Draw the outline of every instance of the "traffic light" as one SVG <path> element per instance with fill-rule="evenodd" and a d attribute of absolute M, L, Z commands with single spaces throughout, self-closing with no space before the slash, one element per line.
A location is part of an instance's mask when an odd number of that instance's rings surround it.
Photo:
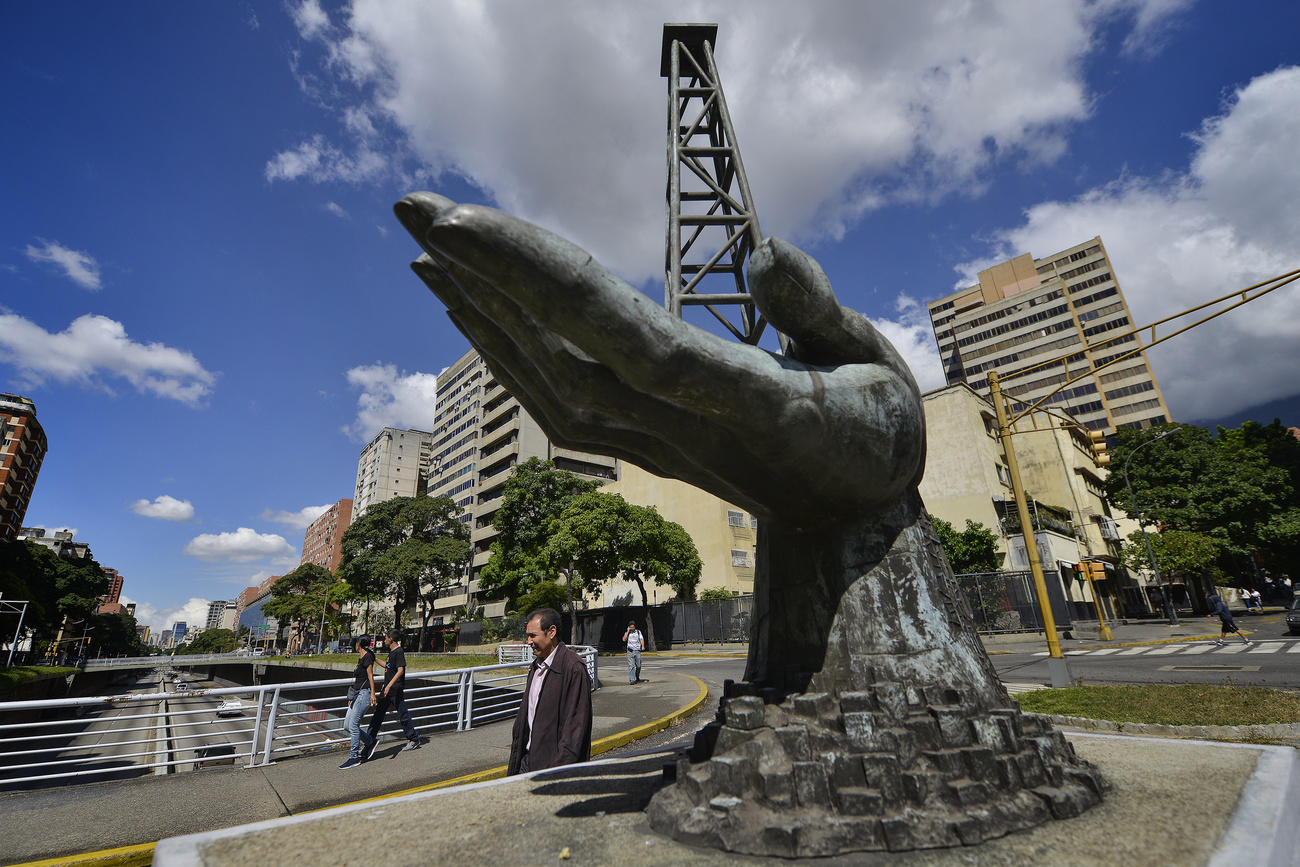
<path fill-rule="evenodd" d="M 1087 561 L 1084 565 L 1088 572 L 1088 581 L 1102 581 L 1106 580 L 1105 566 L 1103 562 L 1097 561 Z"/>
<path fill-rule="evenodd" d="M 1071 567 L 1075 580 L 1081 584 L 1085 579 L 1084 564 L 1078 563 L 1074 563 Z"/>
<path fill-rule="evenodd" d="M 1107 451 L 1108 447 L 1104 434 L 1100 431 L 1090 430 L 1088 435 L 1093 453 L 1094 464 L 1100 468 L 1107 467 L 1110 462 L 1110 456 Z"/>

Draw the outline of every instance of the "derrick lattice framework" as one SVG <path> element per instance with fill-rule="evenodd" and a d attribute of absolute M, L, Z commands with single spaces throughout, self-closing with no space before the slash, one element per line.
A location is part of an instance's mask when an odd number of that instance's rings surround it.
<path fill-rule="evenodd" d="M 709 311 L 737 340 L 756 345 L 768 325 L 755 306 L 746 283 L 745 266 L 750 254 L 763 238 L 713 54 L 717 24 L 668 24 L 664 25 L 660 74 L 668 79 L 667 147 L 668 151 L 666 275 L 665 307 L 680 319 L 684 306 L 699 305 Z"/>

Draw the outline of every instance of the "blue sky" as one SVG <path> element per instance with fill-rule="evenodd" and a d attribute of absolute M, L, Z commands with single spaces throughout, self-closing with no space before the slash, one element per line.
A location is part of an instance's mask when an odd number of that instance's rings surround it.
<path fill-rule="evenodd" d="M 158 628 L 297 563 L 305 522 L 320 508 L 352 493 L 358 449 L 382 426 L 429 427 L 435 375 L 468 347 L 406 265 L 418 252 L 391 216 L 391 203 L 415 188 L 502 207 L 570 237 L 654 298 L 662 298 L 664 81 L 657 74 L 662 21 L 718 21 L 718 59 L 764 231 L 798 241 L 820 258 L 844 302 L 869 314 L 907 357 L 924 389 L 942 384 L 923 303 L 971 281 L 978 268 L 1025 251 L 1040 256 L 1102 234 L 1137 320 L 1153 319 L 1300 265 L 1300 9 L 1294 3 L 1151 0 L 883 4 L 504 2 L 483 6 L 426 0 L 278 3 L 43 3 L 0 6 L 0 78 L 6 134 L 0 140 L 0 387 L 33 398 L 51 444 L 26 523 L 75 529 L 101 563 L 119 569 L 144 621 Z M 1152 353 L 1157 375 L 1179 420 L 1214 419 L 1297 394 L 1300 319 L 1296 290 L 1284 290 Z"/>

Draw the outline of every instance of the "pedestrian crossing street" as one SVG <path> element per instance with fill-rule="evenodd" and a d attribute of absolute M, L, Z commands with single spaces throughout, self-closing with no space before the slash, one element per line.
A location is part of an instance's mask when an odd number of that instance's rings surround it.
<path fill-rule="evenodd" d="M 1220 655 L 1241 654 L 1259 655 L 1300 654 L 1300 641 L 1255 641 L 1248 645 L 1244 644 L 1238 639 L 1230 639 L 1225 646 L 1218 646 L 1212 641 L 1173 643 L 1156 645 L 1070 650 L 1064 652 L 1067 657 L 1100 656 L 1188 656 L 1204 654 Z M 1034 656 L 1048 656 L 1048 651 L 1037 651 Z"/>

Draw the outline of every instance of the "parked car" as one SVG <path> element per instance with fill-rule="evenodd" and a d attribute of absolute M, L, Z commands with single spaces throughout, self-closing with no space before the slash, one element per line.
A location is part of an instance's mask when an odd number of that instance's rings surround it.
<path fill-rule="evenodd" d="M 221 701 L 216 710 L 217 717 L 234 716 L 240 716 L 243 711 L 243 706 L 241 700 L 236 697 L 227 697 Z"/>
<path fill-rule="evenodd" d="M 1292 599 L 1291 604 L 1286 613 L 1286 621 L 1289 633 L 1293 635 L 1300 634 L 1300 597 L 1296 597 Z"/>

